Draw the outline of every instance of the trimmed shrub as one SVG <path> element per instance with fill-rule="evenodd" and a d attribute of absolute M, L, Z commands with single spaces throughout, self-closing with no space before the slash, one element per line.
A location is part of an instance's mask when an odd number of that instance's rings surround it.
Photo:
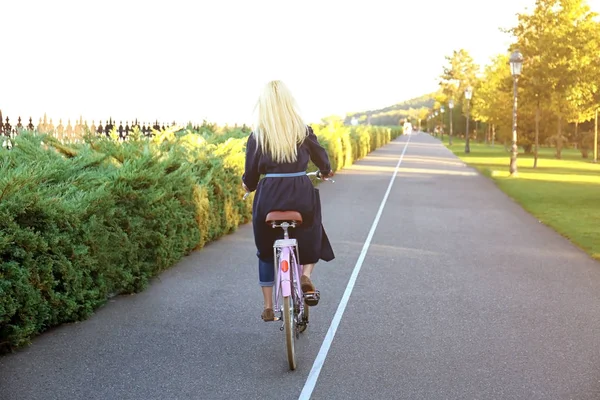
<path fill-rule="evenodd" d="M 233 232 L 240 225 L 251 220 L 252 201 L 242 201 L 241 177 L 244 166 L 247 130 L 236 129 L 218 130 L 207 124 L 199 133 L 188 130 L 157 132 L 152 139 L 140 139 L 139 132 L 134 132 L 132 140 L 122 142 L 112 139 L 87 136 L 82 144 L 64 145 L 49 137 L 24 133 L 17 137 L 13 150 L 0 149 L 0 353 L 26 344 L 36 335 L 58 324 L 86 319 L 112 295 L 139 292 L 147 286 L 150 279 L 176 263 L 185 255 L 226 234 Z M 402 130 L 395 128 L 314 126 L 315 133 L 328 152 L 335 172 L 398 136 Z M 309 170 L 317 170 L 312 161 Z"/>

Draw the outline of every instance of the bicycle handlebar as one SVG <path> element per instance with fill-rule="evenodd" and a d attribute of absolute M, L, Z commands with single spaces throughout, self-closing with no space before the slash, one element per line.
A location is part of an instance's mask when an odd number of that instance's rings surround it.
<path fill-rule="evenodd" d="M 328 181 L 332 183 L 336 183 L 335 182 L 332 178 L 323 178 L 319 170 L 315 171 L 306 173 L 307 176 L 315 176 L 317 179 L 325 181 Z M 243 200 L 244 200 L 249 196 L 250 192 L 246 192 L 244 196 L 243 195 Z"/>
<path fill-rule="evenodd" d="M 309 176 L 313 176 L 317 177 L 317 179 L 325 181 L 329 181 L 333 183 L 335 183 L 335 181 L 333 179 L 329 178 L 323 178 L 319 170 L 316 171 L 307 173 L 306 175 Z"/>

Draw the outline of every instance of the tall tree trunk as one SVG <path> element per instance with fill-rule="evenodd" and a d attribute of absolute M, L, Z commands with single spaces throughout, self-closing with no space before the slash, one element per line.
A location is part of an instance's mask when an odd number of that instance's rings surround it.
<path fill-rule="evenodd" d="M 594 158 L 593 162 L 595 163 L 597 162 L 598 150 L 598 111 L 597 107 L 595 111 L 594 128 L 594 142 L 593 146 L 594 150 Z"/>
<path fill-rule="evenodd" d="M 558 114 L 558 128 L 556 144 L 556 157 L 557 159 L 561 159 L 561 154 L 563 145 L 562 134 L 562 115 Z"/>
<path fill-rule="evenodd" d="M 540 112 L 539 99 L 538 99 L 536 108 L 535 123 L 535 142 L 534 159 L 534 163 L 533 168 L 537 168 L 538 157 L 539 139 L 539 130 Z"/>
<path fill-rule="evenodd" d="M 491 130 L 492 140 L 492 146 L 494 146 L 495 138 L 495 124 L 492 124 Z"/>
<path fill-rule="evenodd" d="M 577 120 L 575 123 L 575 135 L 576 141 L 575 146 L 581 150 L 582 146 L 582 143 L 578 144 L 577 139 L 578 141 L 578 127 L 579 123 Z"/>

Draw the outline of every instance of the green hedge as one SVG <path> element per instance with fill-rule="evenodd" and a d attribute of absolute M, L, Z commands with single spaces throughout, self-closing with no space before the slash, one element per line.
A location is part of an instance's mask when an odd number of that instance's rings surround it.
<path fill-rule="evenodd" d="M 318 126 L 320 127 L 312 127 L 321 144 L 326 148 L 329 155 L 333 170 L 336 171 L 348 166 L 352 165 L 355 161 L 364 157 L 373 150 L 386 144 L 400 135 L 402 132 L 401 128 L 389 128 L 369 126 L 348 127 L 346 126 Z M 311 167 L 317 168 L 311 162 Z"/>
<path fill-rule="evenodd" d="M 139 292 L 146 287 L 150 279 L 179 261 L 183 256 L 234 230 L 251 219 L 251 201 L 242 201 L 243 192 L 240 181 L 243 170 L 247 132 L 233 130 L 226 139 L 222 133 L 179 131 L 160 132 L 151 140 L 136 139 L 125 142 L 87 137 L 85 143 L 66 146 L 48 137 L 23 133 L 17 138 L 14 150 L 0 149 L 0 353 L 25 345 L 36 335 L 54 326 L 87 318 L 110 297 L 116 294 Z M 401 129 L 338 126 L 334 127 L 313 127 L 330 156 L 335 171 L 346 166 L 401 134 Z"/>

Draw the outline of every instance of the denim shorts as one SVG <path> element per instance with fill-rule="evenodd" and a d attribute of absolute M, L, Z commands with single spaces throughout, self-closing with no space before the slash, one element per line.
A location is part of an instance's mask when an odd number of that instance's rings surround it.
<path fill-rule="evenodd" d="M 259 263 L 259 282 L 260 286 L 267 287 L 274 285 L 275 274 L 274 261 L 273 259 L 269 260 L 263 260 L 259 258 L 258 265 Z"/>

